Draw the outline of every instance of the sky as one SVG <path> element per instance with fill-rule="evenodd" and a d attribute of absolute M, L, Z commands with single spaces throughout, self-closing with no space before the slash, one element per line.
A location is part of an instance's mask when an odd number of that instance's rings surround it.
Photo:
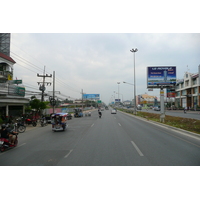
<path fill-rule="evenodd" d="M 147 86 L 147 66 L 176 66 L 178 79 L 182 79 L 186 71 L 197 74 L 200 63 L 199 57 L 200 53 L 200 33 L 11 33 L 11 57 L 17 62 L 14 66 L 14 79 L 22 79 L 24 85 L 29 90 L 39 91 L 37 82 L 42 82 L 41 78 L 37 77 L 38 72 L 42 76 L 45 67 L 45 74 L 51 74 L 55 71 L 56 82 L 55 83 L 55 90 L 61 92 L 61 98 L 76 99 L 81 99 L 81 92 L 88 94 L 100 94 L 101 100 L 107 104 L 118 98 L 118 92 L 120 100 L 132 100 L 134 95 L 133 90 L 134 76 L 134 59 L 133 55 L 130 51 L 133 47 L 138 49 L 135 55 L 136 96 L 145 93 L 154 96 L 159 96 L 159 89 L 154 89 L 154 91 L 148 91 Z M 53 90 L 53 86 L 46 86 L 46 93 Z M 53 78 L 46 78 L 46 81 L 53 82 Z M 125 85 L 123 82 L 131 83 Z"/>
<path fill-rule="evenodd" d="M 150 95 L 159 95 L 159 91 L 148 92 L 147 88 L 146 73 L 147 66 L 177 66 L 177 78 L 183 78 L 184 73 L 188 70 L 192 73 L 197 73 L 200 62 L 199 57 L 200 53 L 199 4 L 197 0 L 184 1 L 170 0 L 166 1 L 154 0 L 135 1 L 131 0 L 116 1 L 110 0 L 76 0 L 72 1 L 62 0 L 52 1 L 36 0 L 32 1 L 20 0 L 1 1 L 0 33 L 11 33 L 11 57 L 17 62 L 14 66 L 14 78 L 22 79 L 25 86 L 29 86 L 28 90 L 38 90 L 38 83 L 42 79 L 37 77 L 37 73 L 43 74 L 44 65 L 48 74 L 56 73 L 56 90 L 71 98 L 81 98 L 81 89 L 84 93 L 93 94 L 100 94 L 103 101 L 108 104 L 119 87 L 119 93 L 123 95 L 123 100 L 129 100 L 133 98 L 133 86 L 121 82 L 133 83 L 134 71 L 132 48 L 138 49 L 135 55 L 136 81 L 136 94 L 142 94 L 146 92 Z M 34 179 L 39 174 L 42 180 L 38 187 L 43 188 L 49 184 L 63 180 L 63 174 L 67 174 L 67 180 L 61 186 L 68 186 L 67 195 L 74 198 L 77 194 L 81 195 L 79 199 L 87 195 L 87 199 L 105 199 L 105 190 L 107 199 L 130 199 L 133 195 L 143 199 L 153 198 L 158 199 L 165 194 L 165 199 L 170 199 L 173 194 L 174 199 L 195 199 L 198 195 L 198 184 L 196 184 L 198 169 L 165 167 L 165 174 L 162 168 L 142 167 L 112 168 L 109 172 L 107 168 L 85 168 L 74 168 L 59 168 L 60 175 L 57 170 L 52 174 L 52 169 L 42 168 L 32 168 L 33 172 L 37 172 L 24 177 L 24 167 L 22 173 L 17 174 L 23 186 L 23 191 L 35 187 Z M 50 199 L 55 198 L 52 193 L 44 192 L 44 196 Z M 47 86 L 45 91 L 52 91 L 52 86 Z M 170 192 L 166 194 L 166 188 L 170 187 Z M 50 176 L 52 181 L 46 183 Z M 195 183 L 189 185 L 184 182 L 190 182 Z M 81 192 L 77 193 L 77 186 Z M 159 192 L 154 193 L 156 187 Z M 99 188 L 104 192 L 99 193 Z M 56 194 L 60 194 L 60 188 Z M 133 193 L 132 187 L 136 188 Z M 29 183 L 24 186 L 24 182 Z"/>

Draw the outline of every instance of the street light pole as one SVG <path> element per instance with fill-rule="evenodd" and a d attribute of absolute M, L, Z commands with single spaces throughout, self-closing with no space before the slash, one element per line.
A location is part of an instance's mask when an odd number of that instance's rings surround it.
<path fill-rule="evenodd" d="M 128 84 L 134 86 L 134 84 L 123 81 L 123 83 Z M 131 102 L 133 103 L 134 95 L 134 90 L 133 92 L 133 98 Z"/>
<path fill-rule="evenodd" d="M 135 71 L 135 53 L 139 50 L 137 48 L 129 50 L 133 53 L 134 57 L 134 114 L 136 115 L 137 114 L 136 111 L 136 84 Z"/>
<path fill-rule="evenodd" d="M 117 82 L 118 86 L 118 107 L 119 105 L 119 86 L 120 82 Z"/>

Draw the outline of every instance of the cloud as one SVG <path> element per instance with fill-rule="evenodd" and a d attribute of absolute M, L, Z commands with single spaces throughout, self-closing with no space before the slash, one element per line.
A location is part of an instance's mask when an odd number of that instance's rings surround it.
<path fill-rule="evenodd" d="M 187 64 L 190 68 L 190 72 L 197 72 L 197 68 L 200 63 L 199 59 L 200 51 L 199 43 L 200 41 L 200 34 L 157 34 L 139 33 L 135 34 L 127 33 L 113 33 L 91 34 L 83 33 L 70 34 L 62 33 L 58 34 L 54 33 L 48 33 L 44 34 L 37 34 L 12 34 L 11 47 L 11 51 L 23 58 L 21 61 L 16 55 L 12 54 L 15 58 L 17 63 L 14 67 L 16 76 L 22 77 L 24 82 L 37 86 L 38 77 L 36 73 L 43 73 L 44 66 L 46 66 L 46 73 L 51 73 L 56 72 L 56 77 L 59 81 L 56 84 L 56 89 L 67 95 L 76 98 L 81 98 L 80 92 L 82 88 L 85 93 L 100 93 L 107 103 L 113 94 L 118 88 L 117 82 L 121 82 L 120 86 L 120 90 L 123 95 L 124 100 L 132 98 L 132 87 L 121 83 L 124 81 L 133 83 L 133 55 L 129 50 L 133 48 L 138 48 L 138 52 L 135 54 L 137 94 L 142 94 L 147 92 L 146 85 L 146 66 L 164 66 L 168 65 L 177 66 L 178 77 L 183 77 Z M 24 63 L 24 59 L 28 60 L 30 63 Z M 155 95 L 151 93 L 150 95 Z"/>

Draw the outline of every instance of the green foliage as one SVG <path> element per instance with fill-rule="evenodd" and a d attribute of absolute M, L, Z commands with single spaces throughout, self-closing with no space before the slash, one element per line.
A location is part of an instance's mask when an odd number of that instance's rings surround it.
<path fill-rule="evenodd" d="M 178 128 L 193 132 L 199 134 L 200 134 L 200 120 L 199 120 L 188 118 L 177 117 L 166 115 L 164 124 L 165 124 Z M 148 120 L 150 120 L 155 121 L 160 123 L 160 114 L 145 112 L 137 112 L 137 116 L 145 118 Z M 131 113 L 130 110 L 120 109 L 121 111 Z"/>
<path fill-rule="evenodd" d="M 35 98 L 32 98 L 30 102 L 30 107 L 33 109 L 38 110 L 36 111 L 42 110 L 47 108 L 47 106 L 48 102 L 42 102 L 39 100 Z"/>
<path fill-rule="evenodd" d="M 164 124 L 166 124 L 174 127 L 183 129 L 189 131 L 199 134 L 200 134 L 200 120 L 199 120 L 188 118 L 177 117 L 166 115 Z M 143 112 L 138 112 L 138 116 L 140 116 L 149 119 L 147 120 L 151 120 L 155 121 L 160 122 L 160 114 L 151 113 Z"/>

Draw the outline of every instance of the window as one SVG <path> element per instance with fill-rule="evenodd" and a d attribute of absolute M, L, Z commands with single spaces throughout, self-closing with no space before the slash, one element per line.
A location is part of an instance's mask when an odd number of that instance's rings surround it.
<path fill-rule="evenodd" d="M 197 83 L 197 79 L 195 79 L 197 78 L 193 79 L 193 83 L 191 84 L 196 85 Z"/>
<path fill-rule="evenodd" d="M 185 87 L 188 87 L 189 85 L 189 80 L 185 81 Z"/>
<path fill-rule="evenodd" d="M 180 96 L 180 91 L 176 92 L 176 95 L 177 97 Z"/>
<path fill-rule="evenodd" d="M 198 90 L 196 86 L 194 89 L 194 94 L 198 94 L 197 93 Z"/>
<path fill-rule="evenodd" d="M 183 90 L 182 92 L 182 96 L 186 95 L 186 90 Z"/>

